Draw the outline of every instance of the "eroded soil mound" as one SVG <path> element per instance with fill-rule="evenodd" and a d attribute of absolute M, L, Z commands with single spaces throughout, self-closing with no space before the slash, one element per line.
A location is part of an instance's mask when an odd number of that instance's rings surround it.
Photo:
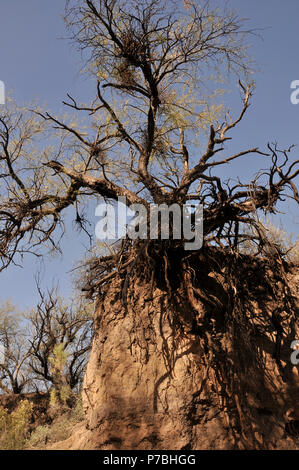
<path fill-rule="evenodd" d="M 102 289 L 95 315 L 96 332 L 83 390 L 85 421 L 67 441 L 57 444 L 52 448 L 83 449 L 299 449 L 298 438 L 294 425 L 292 436 L 286 432 L 286 424 L 299 418 L 299 385 L 298 366 L 291 363 L 291 342 L 299 337 L 298 308 L 299 268 L 248 256 L 231 257 L 216 255 L 211 251 L 183 261 L 173 258 L 153 278 L 137 273 L 126 285 L 126 303 L 123 297 L 125 276 L 118 275 Z"/>

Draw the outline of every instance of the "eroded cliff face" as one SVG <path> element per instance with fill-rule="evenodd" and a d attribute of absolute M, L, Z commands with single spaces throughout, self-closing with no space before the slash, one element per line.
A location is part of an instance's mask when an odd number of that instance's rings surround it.
<path fill-rule="evenodd" d="M 251 321 L 246 325 L 237 319 L 230 327 L 220 316 L 229 318 L 231 305 L 227 304 L 225 312 L 219 311 L 205 332 L 194 326 L 193 311 L 182 292 L 178 289 L 171 301 L 165 290 L 157 288 L 151 291 L 150 286 L 140 280 L 129 286 L 127 307 L 123 305 L 121 298 L 122 279 L 115 279 L 110 285 L 103 300 L 99 301 L 95 314 L 96 333 L 83 387 L 83 398 L 86 420 L 68 440 L 54 448 L 82 449 L 298 449 L 298 438 L 287 435 L 284 427 L 288 420 L 299 419 L 299 387 L 298 366 L 290 364 L 291 341 L 299 338 L 297 308 L 299 272 L 294 269 L 287 276 L 292 295 L 293 310 L 282 312 L 283 339 L 279 353 L 281 362 L 274 359 L 276 337 L 280 334 L 273 322 L 273 311 L 285 295 L 284 286 L 276 285 L 272 292 L 263 289 L 258 280 L 259 266 L 252 275 L 257 287 L 246 301 L 246 308 Z M 205 279 L 212 278 L 213 291 L 218 299 L 232 286 L 226 286 L 220 274 L 208 272 Z"/>

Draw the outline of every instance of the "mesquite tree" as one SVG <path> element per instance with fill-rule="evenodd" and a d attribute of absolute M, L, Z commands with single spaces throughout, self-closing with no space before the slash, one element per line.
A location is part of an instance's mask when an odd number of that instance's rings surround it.
<path fill-rule="evenodd" d="M 29 368 L 35 380 L 47 388 L 54 386 L 58 387 L 61 380 L 72 390 L 79 390 L 81 386 L 89 352 L 91 348 L 92 334 L 93 335 L 91 306 L 77 301 L 71 304 L 67 304 L 53 289 L 44 294 L 38 286 L 40 301 L 37 306 L 28 316 L 29 328 L 28 341 L 30 348 Z M 65 357 L 62 370 L 56 370 L 52 363 L 56 364 L 55 359 L 59 365 L 60 356 Z M 56 359 L 55 352 L 58 354 Z"/>

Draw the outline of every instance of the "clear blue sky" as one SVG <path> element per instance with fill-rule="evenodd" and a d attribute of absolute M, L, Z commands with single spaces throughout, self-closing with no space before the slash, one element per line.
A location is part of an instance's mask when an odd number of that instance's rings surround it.
<path fill-rule="evenodd" d="M 79 73 L 81 64 L 80 55 L 69 45 L 68 41 L 59 39 L 66 34 L 61 16 L 64 8 L 64 0 L 0 0 L 0 80 L 5 82 L 7 89 L 13 90 L 13 94 L 19 104 L 38 98 L 42 104 L 46 103 L 52 111 L 60 111 L 62 102 L 68 92 L 80 101 L 86 101 L 92 96 L 93 90 L 91 82 Z M 257 86 L 252 106 L 245 119 L 233 135 L 235 147 L 241 149 L 254 146 L 263 146 L 268 142 L 278 141 L 281 147 L 299 143 L 299 105 L 295 106 L 290 103 L 290 83 L 299 78 L 299 0 L 232 0 L 228 3 L 242 16 L 249 19 L 248 27 L 262 28 L 261 34 L 263 38 L 251 37 L 252 48 L 251 52 L 261 70 L 255 76 Z M 0 275 L 1 288 L 0 300 L 10 298 L 22 307 L 34 305 L 37 298 L 34 285 L 34 275 L 38 267 L 37 261 L 29 256 L 24 260 L 23 268 L 12 267 Z M 50 284 L 53 278 L 61 284 L 62 291 L 67 295 L 70 291 L 70 282 L 67 273 L 83 252 L 78 236 L 70 227 L 64 245 L 64 255 L 62 260 L 44 260 L 44 285 Z M 285 205 L 287 214 L 281 218 L 288 231 L 298 233 L 298 213 L 295 204 Z M 250 161 L 244 160 L 235 167 L 240 177 L 251 174 L 258 169 L 260 161 L 256 158 Z M 232 109 L 239 109 L 238 95 L 233 93 L 231 100 Z M 299 152 L 294 152 L 294 158 Z"/>

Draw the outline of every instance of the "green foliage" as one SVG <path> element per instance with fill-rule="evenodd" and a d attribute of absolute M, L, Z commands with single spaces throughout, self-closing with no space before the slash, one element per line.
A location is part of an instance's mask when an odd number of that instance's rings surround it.
<path fill-rule="evenodd" d="M 58 415 L 52 423 L 51 425 L 47 425 L 39 426 L 35 429 L 27 443 L 27 448 L 42 448 L 46 445 L 65 440 L 69 437 L 72 431 L 75 422 L 70 421 L 68 413 L 62 415 Z"/>
<path fill-rule="evenodd" d="M 68 438 L 71 434 L 75 425 L 82 421 L 84 417 L 83 413 L 82 400 L 81 396 L 78 396 L 72 409 L 61 413 L 56 416 L 51 424 L 42 425 L 37 427 L 32 433 L 27 443 L 26 448 L 43 448 L 46 444 L 50 444 L 64 440 Z"/>
<path fill-rule="evenodd" d="M 70 385 L 63 385 L 60 389 L 60 395 L 59 393 L 60 399 L 64 405 L 65 404 L 66 404 L 68 399 L 71 397 L 71 390 L 69 386 Z"/>
<path fill-rule="evenodd" d="M 50 393 L 50 405 L 54 407 L 61 405 L 66 405 L 68 400 L 71 396 L 71 387 L 67 384 L 65 374 L 65 368 L 67 363 L 68 355 L 65 349 L 64 344 L 60 343 L 62 344 L 55 345 L 53 349 L 53 354 L 49 360 L 51 365 L 52 371 L 54 378 L 54 387 Z"/>
<path fill-rule="evenodd" d="M 50 393 L 50 406 L 54 408 L 60 407 L 60 405 L 61 405 L 65 406 L 72 395 L 72 392 L 68 384 L 55 388 L 53 388 Z"/>
<path fill-rule="evenodd" d="M 55 407 L 58 406 L 58 401 L 57 390 L 53 388 L 50 392 L 50 405 L 51 407 Z"/>
<path fill-rule="evenodd" d="M 39 446 L 47 443 L 50 432 L 50 428 L 51 429 L 49 425 L 41 425 L 43 426 L 39 426 L 34 430 L 27 443 L 28 447 L 37 447 Z"/>
<path fill-rule="evenodd" d="M 0 303 L 0 344 L 3 349 L 4 355 L 1 359 L 0 364 L 0 389 L 7 393 L 18 393 L 22 392 L 30 375 L 28 367 L 28 359 L 30 355 L 30 345 L 27 340 L 25 318 L 25 314 L 8 300 Z"/>
<path fill-rule="evenodd" d="M 33 404 L 26 400 L 21 401 L 16 410 L 11 413 L 5 408 L 0 408 L 0 448 L 3 450 L 16 450 L 24 448 L 29 431 L 29 425 L 32 414 L 33 408 Z"/>

